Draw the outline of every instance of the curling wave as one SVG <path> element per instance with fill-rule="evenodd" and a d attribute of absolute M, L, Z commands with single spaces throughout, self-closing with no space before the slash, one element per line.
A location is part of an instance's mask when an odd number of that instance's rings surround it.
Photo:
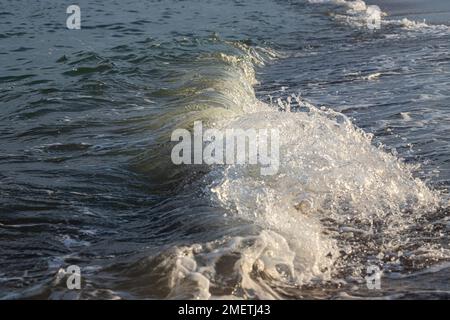
<path fill-rule="evenodd" d="M 239 236 L 224 236 L 213 241 L 173 247 L 143 262 L 160 283 L 165 283 L 165 298 L 206 299 L 210 298 L 275 299 L 291 296 L 301 297 L 303 288 L 319 285 L 340 286 L 363 282 L 367 266 L 373 264 L 382 267 L 385 272 L 396 273 L 410 272 L 449 257 L 449 252 L 440 245 L 440 240 L 427 236 L 435 231 L 447 205 L 439 193 L 428 188 L 424 182 L 414 177 L 415 166 L 408 165 L 372 142 L 372 136 L 355 126 L 345 115 L 324 107 L 319 108 L 295 95 L 267 104 L 256 99 L 253 87 L 256 83 L 254 66 L 277 56 L 270 50 L 253 49 L 241 43 L 233 43 L 241 52 L 241 56 L 221 53 L 207 57 L 223 64 L 222 76 L 192 96 L 192 101 L 202 101 L 203 92 L 214 92 L 213 101 L 223 101 L 222 109 L 234 111 L 225 118 L 222 112 L 218 118 L 210 102 L 201 115 L 208 124 L 217 128 L 274 128 L 280 131 L 280 170 L 275 176 L 262 176 L 254 165 L 230 165 L 211 168 L 201 182 L 207 185 L 202 187 L 212 205 L 222 208 L 231 229 L 245 227 Z M 198 119 L 198 111 L 183 114 L 183 122 L 190 123 Z"/>

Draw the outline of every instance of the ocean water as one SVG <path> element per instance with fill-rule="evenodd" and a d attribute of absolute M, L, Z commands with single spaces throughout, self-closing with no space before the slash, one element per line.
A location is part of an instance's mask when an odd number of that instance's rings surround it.
<path fill-rule="evenodd" d="M 109 1 L 104 3 L 80 0 L 81 30 L 66 29 L 67 3 L 51 1 L 1 1 L 0 12 L 0 298 L 93 299 L 259 299 L 450 298 L 449 196 L 450 176 L 450 50 L 449 2 L 388 1 L 264 0 Z M 272 128 L 280 131 L 280 167 L 277 175 L 261 176 L 249 165 L 174 165 L 170 159 L 172 130 L 190 128 L 197 119 L 212 128 Z M 81 267 L 82 290 L 67 290 L 67 266 Z M 366 280 L 372 266 L 381 270 L 380 289 L 369 289 Z M 374 30 L 369 22 L 370 5 L 379 5 L 380 28 Z"/>

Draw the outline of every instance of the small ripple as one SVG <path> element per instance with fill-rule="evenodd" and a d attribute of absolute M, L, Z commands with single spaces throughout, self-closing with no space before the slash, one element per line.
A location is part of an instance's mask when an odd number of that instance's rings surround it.
<path fill-rule="evenodd" d="M 81 67 L 73 68 L 73 69 L 69 71 L 63 72 L 64 75 L 73 76 L 79 76 L 94 73 L 102 73 L 113 69 L 113 66 L 109 64 L 101 64 L 95 67 Z"/>
<path fill-rule="evenodd" d="M 24 74 L 26 75 L 12 76 L 8 76 L 0 77 L 0 82 L 13 82 L 18 81 L 29 78 L 37 76 L 38 75 L 32 74 Z"/>

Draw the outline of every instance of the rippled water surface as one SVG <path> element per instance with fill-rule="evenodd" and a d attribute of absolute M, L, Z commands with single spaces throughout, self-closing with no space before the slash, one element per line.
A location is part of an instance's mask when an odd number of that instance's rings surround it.
<path fill-rule="evenodd" d="M 450 298 L 448 189 L 450 184 L 450 35 L 448 2 L 437 0 L 424 10 L 412 0 L 393 5 L 388 1 L 264 0 L 110 1 L 103 3 L 81 0 L 81 30 L 66 29 L 66 3 L 39 1 L 1 1 L 0 14 L 0 298 L 102 299 L 125 298 L 238 298 L 245 299 L 352 298 Z M 280 169 L 275 176 L 261 176 L 253 166 L 173 165 L 170 158 L 172 130 L 191 127 L 197 119 L 212 128 L 272 128 L 280 131 Z M 70 265 L 81 266 L 83 290 L 67 291 L 65 269 Z M 382 271 L 381 290 L 368 290 L 365 279 L 368 266 L 378 266 Z M 368 6 L 378 4 L 384 12 L 379 31 L 368 28 Z"/>

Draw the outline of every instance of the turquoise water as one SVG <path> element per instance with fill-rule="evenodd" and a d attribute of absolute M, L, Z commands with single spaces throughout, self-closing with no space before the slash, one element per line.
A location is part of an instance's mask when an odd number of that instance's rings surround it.
<path fill-rule="evenodd" d="M 442 17 L 450 8 L 438 0 L 425 14 L 412 1 L 398 6 L 378 1 L 384 14 L 379 31 L 368 28 L 366 3 L 360 2 L 251 0 L 247 1 L 111 1 L 105 4 L 77 1 L 81 9 L 81 30 L 66 29 L 66 3 L 11 1 L 0 7 L 0 207 L 0 298 L 101 299 L 126 298 L 238 298 L 247 299 L 354 298 L 449 298 L 449 245 L 448 188 L 450 183 L 449 114 L 448 102 L 450 75 L 448 19 Z M 280 172 L 267 178 L 256 174 L 251 166 L 174 165 L 170 160 L 172 130 L 191 127 L 199 119 L 208 127 L 275 128 L 280 130 Z M 70 291 L 66 287 L 64 270 L 71 264 L 81 266 L 82 290 Z M 366 285 L 367 267 L 375 265 L 383 271 L 380 290 L 369 290 Z M 309 205 L 299 211 L 301 201 Z"/>

